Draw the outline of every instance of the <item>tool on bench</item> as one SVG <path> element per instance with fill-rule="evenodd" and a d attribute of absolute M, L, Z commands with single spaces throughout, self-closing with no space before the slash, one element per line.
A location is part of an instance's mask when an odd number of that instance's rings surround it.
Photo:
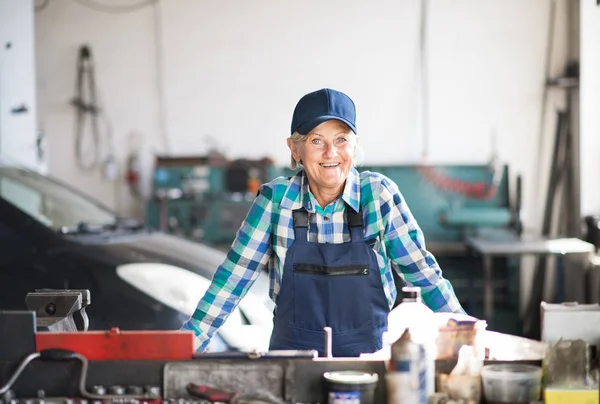
<path fill-rule="evenodd" d="M 324 332 L 324 357 L 328 358 L 332 358 L 333 357 L 332 352 L 332 328 L 330 327 L 325 327 L 323 328 Z"/>
<path fill-rule="evenodd" d="M 272 404 L 285 404 L 285 402 L 267 391 L 258 391 L 250 393 L 244 393 L 230 392 L 202 385 L 197 385 L 193 383 L 189 383 L 186 387 L 187 392 L 192 396 L 210 401 L 212 403 L 239 404 L 251 403 Z"/>
<path fill-rule="evenodd" d="M 252 351 L 248 352 L 238 351 L 206 352 L 197 352 L 193 354 L 193 359 L 250 359 L 254 360 L 263 359 L 298 359 L 302 358 L 307 359 L 313 359 L 318 357 L 318 352 L 315 350 L 275 350 L 273 351 L 264 352 Z"/>
<path fill-rule="evenodd" d="M 91 303 L 91 296 L 89 290 L 82 289 L 64 290 L 42 289 L 27 294 L 25 301 L 28 309 L 36 313 L 36 321 L 37 331 L 50 331 L 54 332 L 63 331 L 87 331 L 89 326 L 89 319 L 84 309 Z"/>

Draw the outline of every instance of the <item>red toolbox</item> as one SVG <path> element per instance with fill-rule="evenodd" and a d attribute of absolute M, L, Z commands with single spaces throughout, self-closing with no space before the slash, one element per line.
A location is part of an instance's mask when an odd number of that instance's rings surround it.
<path fill-rule="evenodd" d="M 180 360 L 191 359 L 194 353 L 194 340 L 193 333 L 188 331 L 120 331 L 117 327 L 107 331 L 65 332 L 40 332 L 35 334 L 36 351 L 39 352 L 46 349 L 56 348 L 74 351 L 83 355 L 89 360 Z"/>

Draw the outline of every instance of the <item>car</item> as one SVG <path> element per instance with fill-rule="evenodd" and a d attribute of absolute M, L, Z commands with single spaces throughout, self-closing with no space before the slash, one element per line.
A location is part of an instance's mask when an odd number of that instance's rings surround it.
<path fill-rule="evenodd" d="M 213 247 L 150 229 L 137 220 L 122 217 L 93 198 L 51 177 L 17 165 L 0 162 L 0 286 L 0 310 L 25 310 L 25 295 L 37 289 L 89 289 L 92 303 L 86 309 L 90 322 L 89 330 L 105 330 L 116 326 L 122 330 L 177 330 L 192 315 L 197 303 L 209 286 L 212 275 L 225 258 L 225 253 Z M 212 340 L 209 350 L 267 351 L 273 321 L 273 304 L 268 296 L 268 275 L 261 273 L 253 287 Z"/>

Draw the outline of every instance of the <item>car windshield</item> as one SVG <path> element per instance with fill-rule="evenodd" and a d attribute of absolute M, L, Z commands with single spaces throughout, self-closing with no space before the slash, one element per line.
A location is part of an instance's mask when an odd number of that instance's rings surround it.
<path fill-rule="evenodd" d="M 0 196 L 7 201 L 27 213 L 40 222 L 57 231 L 65 227 L 69 228 L 76 227 L 83 222 L 101 225 L 108 225 L 115 222 L 116 214 L 98 203 L 47 177 L 29 170 L 11 166 L 0 166 Z"/>

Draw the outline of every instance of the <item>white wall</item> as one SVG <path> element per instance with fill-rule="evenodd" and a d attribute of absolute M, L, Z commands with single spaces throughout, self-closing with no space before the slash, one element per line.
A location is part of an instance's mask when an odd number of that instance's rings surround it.
<path fill-rule="evenodd" d="M 580 100 L 581 107 L 580 122 L 581 184 L 581 206 L 582 214 L 600 214 L 600 183 L 598 179 L 600 175 L 600 116 L 598 112 L 600 104 L 600 79 L 599 75 L 600 69 L 600 9 L 595 0 L 581 0 L 581 77 Z"/>
<path fill-rule="evenodd" d="M 156 7 L 128 14 L 105 14 L 87 9 L 70 0 L 55 0 L 36 17 L 39 98 L 41 119 L 50 137 L 50 171 L 124 211 L 134 211 L 134 202 L 126 196 L 123 186 L 78 172 L 72 155 L 74 110 L 68 103 L 74 92 L 76 47 L 85 42 L 91 45 L 97 61 L 97 81 L 108 117 L 113 125 L 117 153 L 122 160 L 128 151 L 128 134 L 134 129 L 144 136 L 143 154 L 169 151 L 175 154 L 204 154 L 215 143 L 231 157 L 272 157 L 281 165 L 289 161 L 285 143 L 294 104 L 302 94 L 327 85 L 344 91 L 354 98 L 358 108 L 358 125 L 370 164 L 417 162 L 422 153 L 423 141 L 416 116 L 418 91 L 417 65 L 419 1 L 308 0 L 289 2 L 271 0 L 231 1 L 164 0 Z M 531 212 L 539 191 L 538 155 L 540 122 L 549 0 L 431 0 L 429 25 L 430 161 L 437 163 L 480 163 L 488 161 L 492 150 L 491 132 L 495 131 L 499 157 L 510 165 L 513 173 L 524 174 L 525 201 Z M 553 98 L 551 94 L 545 135 L 553 134 Z M 560 49 L 554 53 L 553 70 L 559 73 L 564 66 Z M 162 62 L 156 65 L 155 31 L 163 47 Z M 169 145 L 160 139 L 163 122 Z M 163 105 L 156 96 L 164 91 Z M 566 45 L 557 40 L 556 45 L 564 50 Z M 154 10 L 160 19 L 157 30 Z"/>
<path fill-rule="evenodd" d="M 111 182 L 104 178 L 100 169 L 90 174 L 79 171 L 74 155 L 75 141 L 75 109 L 70 103 L 76 92 L 76 64 L 79 47 L 84 44 L 90 45 L 95 64 L 96 83 L 102 111 L 101 127 L 102 141 L 101 147 L 104 157 L 110 149 L 109 133 L 112 127 L 114 151 L 122 165 L 131 149 L 139 148 L 148 156 L 152 150 L 159 150 L 159 129 L 153 21 L 153 9 L 148 8 L 132 14 L 106 14 L 87 9 L 70 0 L 52 0 L 48 6 L 36 15 L 37 78 L 40 121 L 49 137 L 49 169 L 50 173 L 97 197 L 107 204 L 125 213 L 140 214 L 141 208 L 129 195 L 121 181 Z M 134 131 L 144 137 L 140 147 L 131 138 Z M 89 143 L 90 131 L 87 125 L 84 140 Z"/>
<path fill-rule="evenodd" d="M 39 158 L 36 141 L 37 137 L 37 122 L 35 76 L 34 19 L 33 0 L 16 1 L 12 0 L 0 0 L 0 154 L 2 158 L 11 160 L 35 169 L 44 169 L 44 160 Z M 13 109 L 19 109 L 22 105 L 25 111 L 15 113 Z"/>

